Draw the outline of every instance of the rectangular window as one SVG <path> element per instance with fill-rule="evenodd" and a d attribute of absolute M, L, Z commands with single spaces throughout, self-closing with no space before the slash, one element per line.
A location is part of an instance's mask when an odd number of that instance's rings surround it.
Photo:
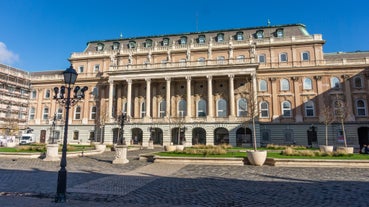
<path fill-rule="evenodd" d="M 100 70 L 100 65 L 99 64 L 95 64 L 94 67 L 94 72 L 99 72 Z"/>
<path fill-rule="evenodd" d="M 309 61 L 310 60 L 309 53 L 310 52 L 303 52 L 302 55 L 302 61 Z"/>
<path fill-rule="evenodd" d="M 89 140 L 95 140 L 95 132 L 94 131 L 90 131 L 89 138 Z"/>
<path fill-rule="evenodd" d="M 260 55 L 258 56 L 259 60 L 259 63 L 266 63 L 266 59 L 265 55 Z"/>
<path fill-rule="evenodd" d="M 96 118 L 96 106 L 93 106 L 91 109 L 91 116 L 90 116 L 92 120 L 95 120 Z"/>
<path fill-rule="evenodd" d="M 35 109 L 36 108 L 32 107 L 29 112 L 29 118 L 30 120 L 34 120 L 35 116 Z"/>
<path fill-rule="evenodd" d="M 43 110 L 43 120 L 48 120 L 49 118 L 49 110 L 46 106 Z"/>
<path fill-rule="evenodd" d="M 78 140 L 79 138 L 79 131 L 74 131 L 73 136 L 73 140 Z"/>
<path fill-rule="evenodd" d="M 79 70 L 78 68 L 79 73 L 83 73 L 84 71 L 84 66 L 80 65 L 82 66 L 79 66 Z"/>

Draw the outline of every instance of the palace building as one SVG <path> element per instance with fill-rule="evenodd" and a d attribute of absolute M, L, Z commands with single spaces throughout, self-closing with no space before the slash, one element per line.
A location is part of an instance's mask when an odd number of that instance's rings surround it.
<path fill-rule="evenodd" d="M 281 25 L 174 34 L 92 41 L 88 42 L 85 51 L 72 53 L 69 60 L 78 73 L 77 86 L 88 86 L 89 90 L 84 100 L 70 109 L 68 143 L 87 143 L 91 141 L 98 141 L 110 144 L 117 142 L 120 124 L 118 120 L 123 114 L 126 118 L 124 129 L 124 138 L 128 144 L 141 144 L 146 147 L 151 139 L 157 145 L 181 144 L 192 145 L 199 144 L 214 145 L 228 143 L 234 146 L 252 146 L 252 138 L 255 134 L 258 145 L 278 144 L 316 145 L 325 143 L 326 123 L 330 145 L 344 145 L 343 138 L 345 134 L 348 145 L 358 147 L 369 142 L 369 115 L 368 110 L 369 92 L 369 52 L 335 53 L 323 53 L 324 41 L 321 34 L 309 34 L 305 25 L 301 24 Z M 53 98 L 53 88 L 63 85 L 61 71 L 31 72 L 31 89 L 29 115 L 29 125 L 33 130 L 41 143 L 53 136 L 62 140 L 64 109 Z M 50 128 L 54 116 L 55 130 Z"/>

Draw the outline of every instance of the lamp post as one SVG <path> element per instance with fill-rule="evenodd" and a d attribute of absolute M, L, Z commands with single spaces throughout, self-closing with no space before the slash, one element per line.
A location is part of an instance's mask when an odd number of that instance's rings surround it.
<path fill-rule="evenodd" d="M 126 144 L 124 136 L 124 125 L 126 120 L 126 116 L 122 111 L 122 113 L 119 117 L 118 119 L 120 127 L 119 129 L 118 138 L 119 138 L 117 142 L 118 142 L 119 145 L 124 145 Z"/>
<path fill-rule="evenodd" d="M 60 170 L 58 171 L 57 194 L 55 198 L 55 202 L 60 203 L 64 203 L 66 200 L 66 193 L 67 173 L 66 168 L 67 162 L 66 157 L 67 145 L 68 127 L 69 111 L 70 107 L 75 105 L 79 101 L 84 98 L 84 92 L 88 90 L 87 85 L 82 88 L 78 86 L 74 87 L 74 95 L 75 96 L 71 97 L 71 91 L 77 79 L 78 74 L 72 65 L 63 72 L 65 86 L 61 86 L 59 90 L 58 86 L 54 88 L 55 95 L 53 98 L 57 101 L 62 105 L 65 106 L 66 111 L 65 114 L 65 120 L 64 135 L 62 151 L 62 155 L 60 163 Z"/>

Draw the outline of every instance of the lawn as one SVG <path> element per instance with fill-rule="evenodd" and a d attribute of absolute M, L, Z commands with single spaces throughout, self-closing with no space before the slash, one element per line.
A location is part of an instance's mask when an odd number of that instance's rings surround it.
<path fill-rule="evenodd" d="M 21 145 L 13 148 L 5 147 L 0 147 L 0 152 L 16 153 L 17 152 L 31 153 L 42 152 L 46 152 L 46 145 L 40 144 L 32 144 L 30 145 Z M 90 150 L 94 149 L 94 147 L 89 145 L 68 145 L 67 147 L 67 151 L 79 151 Z M 62 145 L 59 146 L 59 151 L 61 151 L 62 147 Z"/>

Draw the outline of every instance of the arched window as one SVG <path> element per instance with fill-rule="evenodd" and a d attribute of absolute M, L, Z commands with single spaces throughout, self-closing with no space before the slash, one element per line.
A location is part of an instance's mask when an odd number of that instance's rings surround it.
<path fill-rule="evenodd" d="M 244 39 L 243 32 L 237 32 L 236 35 L 236 40 L 238 41 L 242 41 Z"/>
<path fill-rule="evenodd" d="M 159 114 L 158 114 L 160 118 L 164 118 L 166 115 L 166 102 L 165 100 L 161 100 L 161 102 L 159 104 Z"/>
<path fill-rule="evenodd" d="M 199 35 L 198 39 L 198 43 L 201 44 L 205 44 L 205 35 Z"/>
<path fill-rule="evenodd" d="M 331 88 L 335 89 L 339 89 L 340 87 L 340 80 L 336 77 L 332 77 L 331 80 Z"/>
<path fill-rule="evenodd" d="M 362 80 L 361 77 L 355 77 L 354 80 L 354 87 L 357 88 L 363 88 Z"/>
<path fill-rule="evenodd" d="M 163 46 L 169 46 L 169 38 L 163 38 L 162 45 Z"/>
<path fill-rule="evenodd" d="M 279 39 L 280 38 L 284 36 L 284 32 L 283 28 L 280 28 L 276 30 L 276 35 Z"/>
<path fill-rule="evenodd" d="M 114 42 L 112 46 L 113 51 L 114 50 L 118 50 L 120 46 L 120 43 L 118 42 Z"/>
<path fill-rule="evenodd" d="M 280 62 L 287 62 L 288 60 L 288 58 L 287 53 L 281 53 L 280 56 Z"/>
<path fill-rule="evenodd" d="M 154 42 L 150 39 L 146 39 L 145 43 L 145 47 L 148 48 L 152 47 L 152 42 Z"/>
<path fill-rule="evenodd" d="M 260 116 L 263 118 L 268 118 L 269 116 L 269 106 L 268 102 L 264 101 L 263 100 L 260 104 Z"/>
<path fill-rule="evenodd" d="M 180 44 L 182 45 L 187 44 L 187 37 L 186 36 L 182 36 L 180 39 Z"/>
<path fill-rule="evenodd" d="M 63 108 L 58 108 L 57 113 L 56 111 L 56 116 L 57 120 L 61 120 L 63 117 Z"/>
<path fill-rule="evenodd" d="M 263 80 L 259 80 L 259 91 L 267 91 L 267 81 Z"/>
<path fill-rule="evenodd" d="M 136 42 L 134 41 L 129 41 L 128 46 L 129 50 L 130 49 L 136 48 Z"/>
<path fill-rule="evenodd" d="M 260 39 L 264 38 L 264 34 L 263 30 L 258 30 L 256 33 L 256 38 L 259 39 Z"/>
<path fill-rule="evenodd" d="M 96 118 L 97 107 L 96 106 L 92 106 L 91 108 L 90 119 L 95 120 Z"/>
<path fill-rule="evenodd" d="M 308 101 L 304 103 L 305 109 L 305 116 L 307 117 L 311 117 L 315 116 L 314 102 L 310 100 L 311 101 Z"/>
<path fill-rule="evenodd" d="M 309 78 L 304 78 L 303 85 L 303 89 L 306 90 L 312 90 L 312 80 Z"/>
<path fill-rule="evenodd" d="M 183 117 L 187 115 L 187 111 L 186 106 L 187 108 L 186 104 L 186 100 L 183 100 L 183 99 L 179 101 L 178 104 L 178 115 L 179 117 Z"/>
<path fill-rule="evenodd" d="M 78 105 L 75 109 L 74 119 L 77 120 L 81 119 L 81 107 L 79 106 Z"/>
<path fill-rule="evenodd" d="M 238 98 L 237 105 L 237 116 L 242 117 L 243 115 L 243 117 L 247 116 L 247 100 L 244 98 L 240 98 L 239 100 Z"/>
<path fill-rule="evenodd" d="M 98 51 L 102 51 L 104 48 L 104 44 L 100 43 L 98 43 L 96 49 Z"/>
<path fill-rule="evenodd" d="M 204 99 L 200 99 L 197 104 L 197 116 L 200 117 L 205 117 L 206 115 L 206 101 Z"/>
<path fill-rule="evenodd" d="M 245 56 L 243 55 L 239 55 L 238 57 L 237 55 L 236 62 L 239 63 L 244 63 L 245 61 Z"/>
<path fill-rule="evenodd" d="M 356 102 L 356 106 L 357 114 L 359 116 L 366 116 L 367 114 L 366 109 L 366 105 L 365 101 L 360 99 L 361 100 L 357 100 Z"/>
<path fill-rule="evenodd" d="M 227 102 L 223 99 L 219 99 L 217 102 L 217 117 L 226 117 L 227 115 Z"/>
<path fill-rule="evenodd" d="M 290 117 L 292 116 L 291 107 L 291 103 L 289 101 L 285 101 L 283 102 L 282 103 L 282 115 L 285 117 Z"/>
<path fill-rule="evenodd" d="M 48 120 L 49 118 L 49 108 L 48 107 L 44 107 L 43 110 L 43 120 Z"/>
<path fill-rule="evenodd" d="M 146 106 L 145 102 L 142 102 L 141 104 L 141 108 L 140 113 L 141 117 L 139 118 L 142 118 L 146 116 Z"/>
<path fill-rule="evenodd" d="M 310 59 L 310 53 L 307 51 L 303 52 L 302 52 L 301 56 L 303 57 L 301 57 L 302 61 L 309 61 Z"/>
<path fill-rule="evenodd" d="M 280 82 L 280 90 L 285 91 L 289 91 L 290 90 L 289 81 L 286 79 L 281 79 Z"/>
<path fill-rule="evenodd" d="M 217 42 L 223 42 L 224 40 L 224 34 L 222 33 L 218 33 L 216 39 Z"/>

